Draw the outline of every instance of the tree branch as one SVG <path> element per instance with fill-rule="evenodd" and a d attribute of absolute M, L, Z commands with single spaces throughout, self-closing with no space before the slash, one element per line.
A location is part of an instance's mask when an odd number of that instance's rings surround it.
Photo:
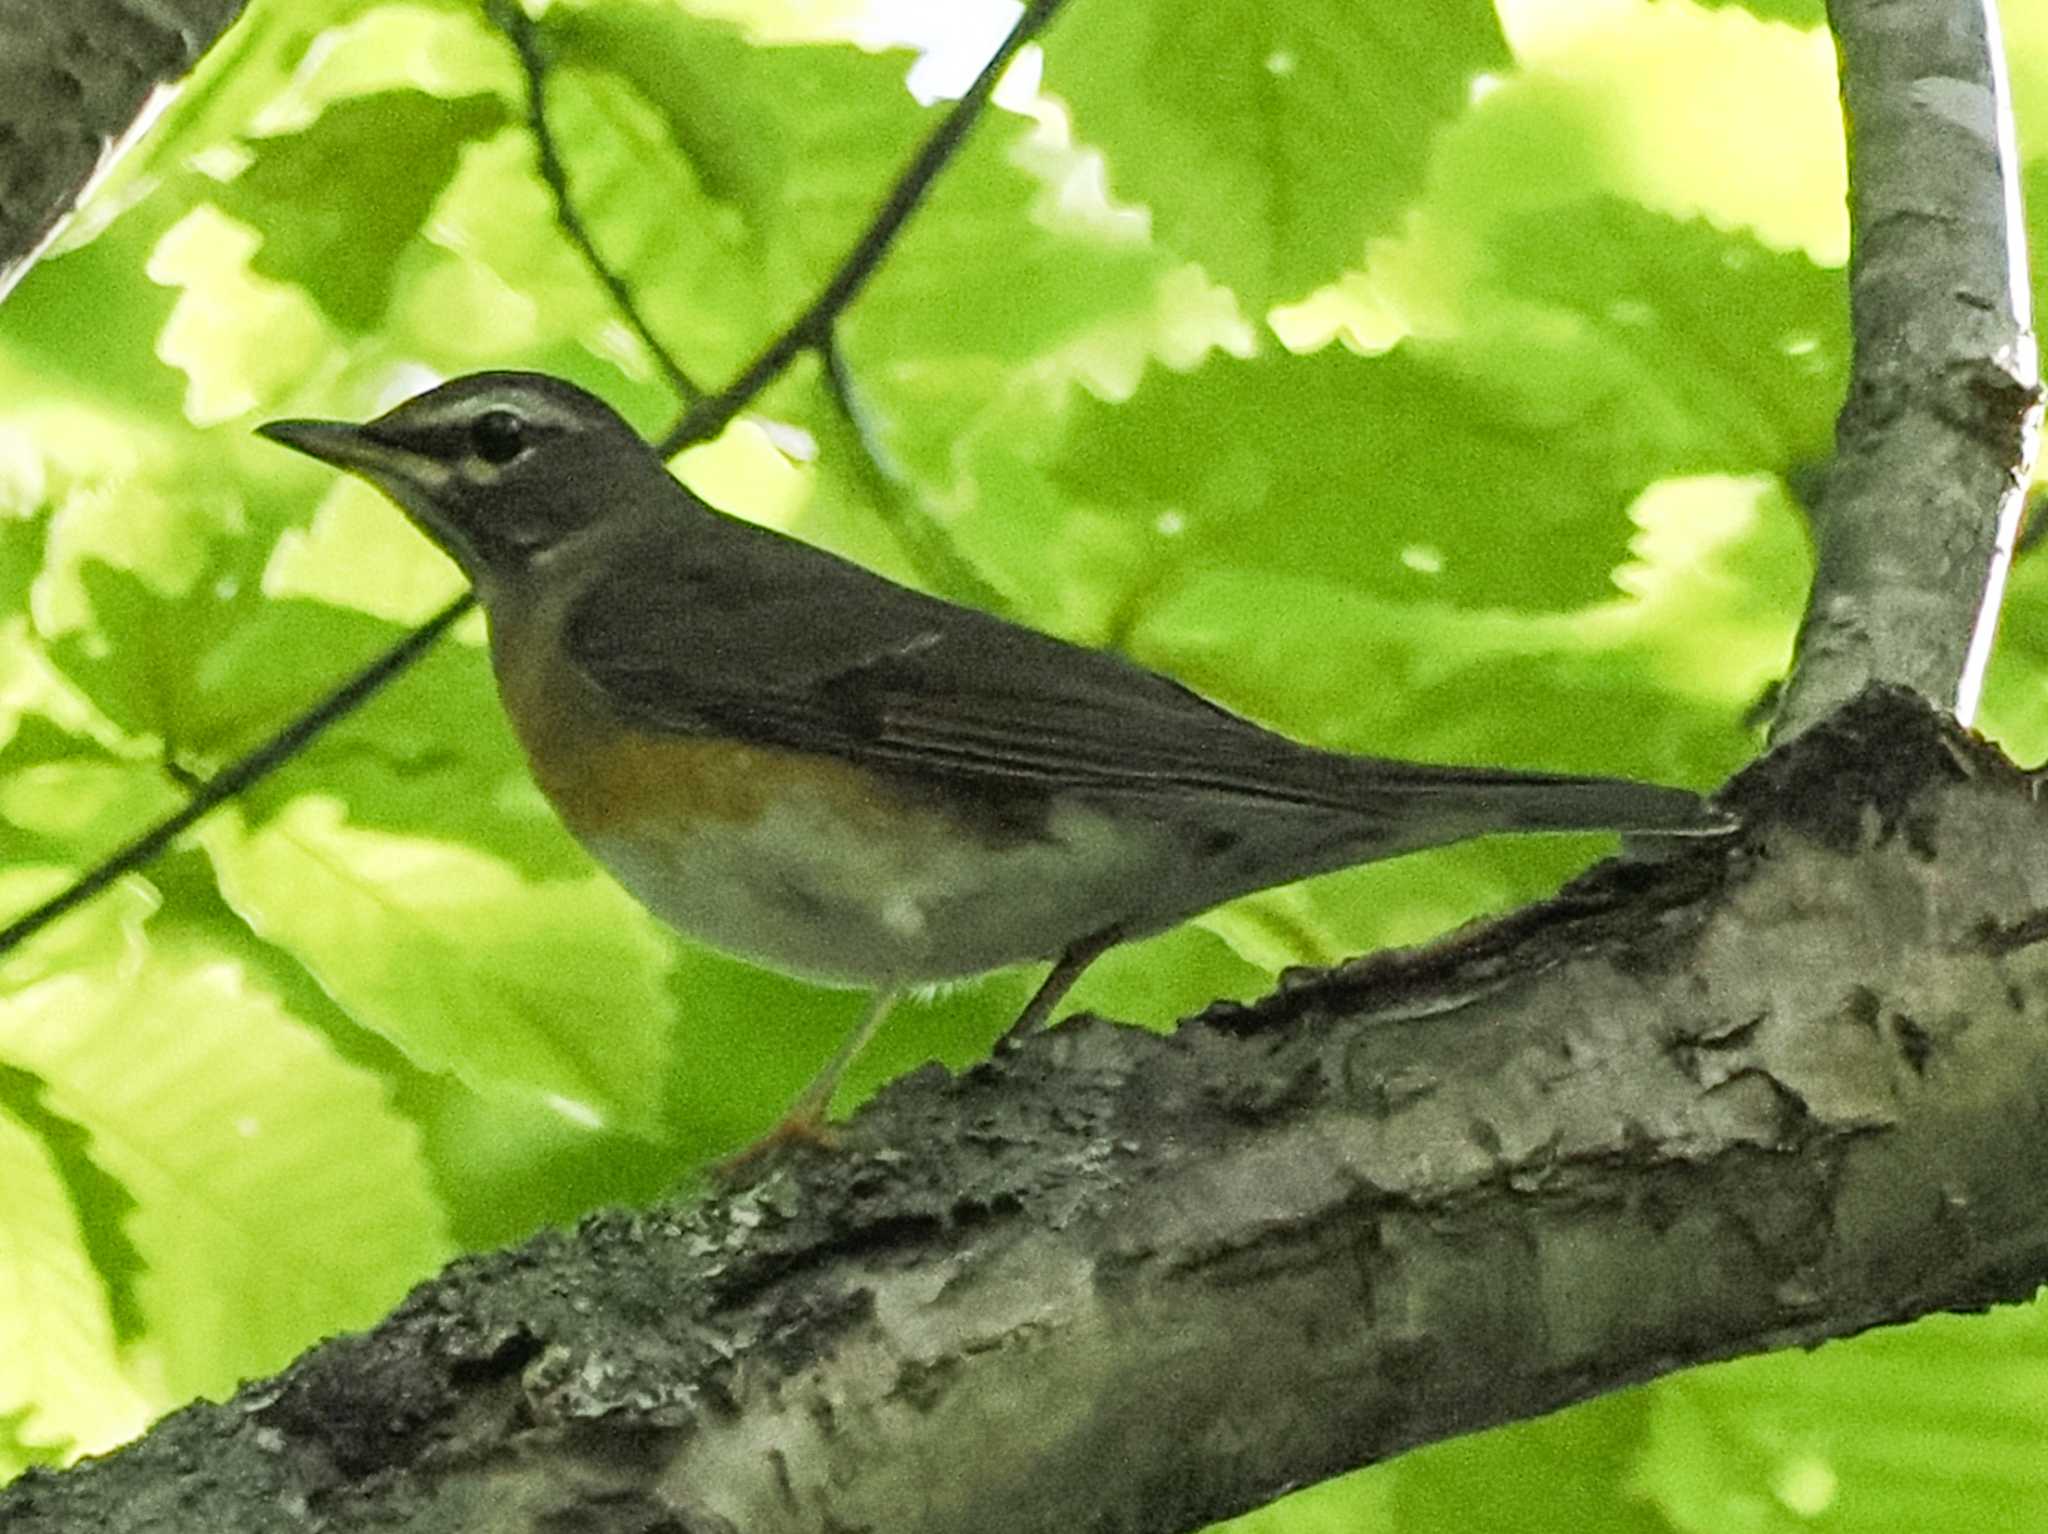
<path fill-rule="evenodd" d="M 717 436 L 748 401 L 760 395 L 803 350 L 827 346 L 833 325 L 876 271 L 896 237 L 966 137 L 1016 53 L 1050 23 L 1064 0 L 1032 0 L 967 90 L 941 120 L 886 195 L 876 215 L 810 305 L 749 364 L 726 390 L 697 404 L 678 420 L 657 446 L 666 458 L 689 444 Z"/>
<path fill-rule="evenodd" d="M 1907 685 L 1968 721 L 1974 713 L 2038 435 L 2042 393 L 2031 315 L 2011 113 L 1994 0 L 1905 5 L 1886 0 L 1830 0 L 1851 153 L 1853 367 L 1831 467 L 1817 513 L 1818 569 L 1774 734 L 1783 739 L 1810 725 L 1874 680 Z"/>
<path fill-rule="evenodd" d="M 54 896 L 0 928 L 0 955 L 4 955 L 71 911 L 83 905 L 126 874 L 140 869 L 169 847 L 178 836 L 214 810 L 293 758 L 331 725 L 352 712 L 408 668 L 477 603 L 473 592 L 465 592 L 271 737 L 197 787 L 185 805 L 109 855 Z"/>
<path fill-rule="evenodd" d="M 533 23 L 512 0 L 498 0 L 489 7 L 490 17 L 514 49 L 527 79 L 527 125 L 535 146 L 540 175 L 553 196 L 557 222 L 619 312 L 647 350 L 672 391 L 687 405 L 702 399 L 704 393 L 664 345 L 644 317 L 628 284 L 601 256 L 570 195 L 566 172 L 545 109 L 545 81 L 548 65 Z"/>
<path fill-rule="evenodd" d="M 1605 864 L 1547 903 L 1444 944 L 1303 978 L 1257 1006 L 1221 1008 L 1169 1038 L 1092 1022 L 1060 1029 L 954 1081 L 933 1067 L 887 1090 L 850 1125 L 842 1151 L 793 1154 L 758 1183 L 695 1208 L 600 1216 L 502 1255 L 460 1261 L 371 1333 L 321 1345 L 277 1379 L 175 1414 L 135 1447 L 66 1473 L 33 1472 L 0 1498 L 9 1534 L 391 1527 L 509 1531 L 591 1527 L 716 1531 L 1179 1532 L 1257 1504 L 1289 1486 L 1698 1362 L 2027 1295 L 2047 1276 L 2048 818 L 2027 775 L 1896 689 L 1872 694 L 1736 780 L 1746 833 L 1657 863 Z"/>
<path fill-rule="evenodd" d="M 239 15 L 246 0 L 154 0 L 148 5 L 116 0 L 69 0 L 58 6 L 43 0 L 0 0 L 0 299 L 25 275 L 97 175 L 150 119 L 159 94 L 176 83 Z"/>
<path fill-rule="evenodd" d="M 826 390 L 833 406 L 834 419 L 823 423 L 828 432 L 836 424 L 848 442 L 847 460 L 854 476 L 865 485 L 876 511 L 928 587 L 955 600 L 1014 620 L 1014 604 L 963 556 L 917 498 L 907 478 L 891 456 L 862 398 L 833 330 L 829 330 L 820 350 Z"/>

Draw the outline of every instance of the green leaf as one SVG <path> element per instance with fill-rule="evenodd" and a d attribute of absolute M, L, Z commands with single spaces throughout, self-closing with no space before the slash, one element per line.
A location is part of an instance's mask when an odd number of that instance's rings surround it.
<path fill-rule="evenodd" d="M 411 90 L 393 90 L 336 101 L 305 129 L 250 141 L 253 163 L 219 192 L 219 203 L 229 215 L 263 231 L 263 243 L 250 259 L 250 270 L 274 281 L 299 283 L 332 322 L 346 330 L 365 331 L 377 325 L 391 299 L 394 266 L 420 232 L 467 146 L 495 134 L 510 118 L 505 103 L 493 95 L 473 95 L 451 100 Z M 308 199 L 306 188 L 351 183 L 376 186 L 376 198 Z"/>
<path fill-rule="evenodd" d="M 1798 619 L 1808 559 L 1796 511 L 1758 483 L 1710 479 L 1660 486 L 1636 505 L 1635 559 L 1619 572 L 1628 592 L 1572 613 L 1529 615 L 1373 599 L 1331 580 L 1226 570 L 1195 572 L 1148 606 L 1128 634 L 1127 653 L 1225 703 L 1305 740 L 1372 754 L 1712 779 L 1750 753 L 1733 717 L 1782 668 Z"/>
<path fill-rule="evenodd" d="M 41 412 L 35 426 L 54 506 L 30 603 L 35 634 L 47 640 L 89 627 L 93 614 L 84 572 L 99 566 L 122 572 L 168 598 L 189 592 L 203 580 L 244 582 L 253 577 L 262 553 L 254 540 L 243 535 L 250 520 L 242 486 L 216 441 L 197 436 L 177 420 L 134 421 L 122 411 L 80 402 Z"/>
<path fill-rule="evenodd" d="M 146 1395 L 123 1365 L 105 1288 L 92 1262 L 88 1234 L 48 1144 L 18 1119 L 0 1107 L 0 1183 L 8 1192 L 0 1213 L 0 1297 L 0 1421 L 8 1421 L 15 1447 L 44 1460 L 104 1450 L 140 1432 L 161 1403 Z"/>
<path fill-rule="evenodd" d="M 842 327 L 849 356 L 885 360 L 889 369 L 932 368 L 957 360 L 982 359 L 1012 364 L 1047 355 L 1103 325 L 1135 314 L 1150 317 L 1156 291 L 1175 263 L 1143 237 L 1139 221 L 1089 210 L 1083 201 L 1060 192 L 1087 175 L 1083 157 L 1039 143 L 1035 122 L 992 108 L 908 225 Z"/>
<path fill-rule="evenodd" d="M 679 1153 L 701 1162 L 752 1142 L 771 1127 L 831 1055 L 868 1002 L 864 991 L 813 986 L 691 944 L 680 944 L 669 988 L 675 1018 L 673 1063 L 668 1080 L 668 1119 Z M 936 1055 L 961 1060 L 960 1006 L 941 1003 L 944 1019 L 935 1018 L 929 1004 L 907 999 L 899 1003 L 872 1046 L 853 1067 L 838 1100 L 841 1112 L 897 1073 Z M 975 1016 L 974 998 L 965 997 L 966 1016 Z"/>
<path fill-rule="evenodd" d="M 2048 262 L 2040 259 L 2040 253 L 2048 250 L 2048 152 L 2043 152 L 2041 157 L 2026 165 L 2022 173 L 2021 186 L 2028 249 L 2033 255 L 2031 297 L 2037 313 L 2048 303 Z M 2048 83 L 2044 83 L 2044 96 L 2048 96 Z M 2044 67 L 2043 74 L 2048 77 L 2048 67 Z"/>
<path fill-rule="evenodd" d="M 94 626 L 55 640 L 50 656 L 116 726 L 139 739 L 162 742 L 167 755 L 203 776 L 269 738 L 398 641 L 405 629 L 348 607 L 271 595 L 232 572 L 201 580 L 184 596 L 167 596 L 124 572 L 91 562 L 78 572 L 92 604 Z M 354 824 L 466 840 L 535 874 L 582 872 L 590 866 L 539 800 L 500 708 L 487 661 L 479 649 L 451 639 L 356 711 L 336 722 L 284 769 L 247 792 L 244 802 L 259 820 L 289 802 L 310 783 L 346 800 Z M 183 798 L 153 761 L 119 761 L 88 740 L 47 741 L 47 768 L 0 784 L 0 814 L 50 836 L 88 862 L 141 830 Z M 12 750 L 0 756 L 0 774 L 11 765 Z M 29 726 L 44 741 L 50 726 Z"/>
<path fill-rule="evenodd" d="M 1983 707 L 1978 726 L 2017 762 L 2039 762 L 2048 756 L 2048 672 L 2048 560 L 2038 545 L 2017 555 L 2011 572 L 1999 626 L 1998 641 L 1987 673 Z M 2037 505 L 2031 516 L 2038 518 L 2048 509 Z"/>
<path fill-rule="evenodd" d="M 11 776 L 28 770 L 58 765 L 72 765 L 82 760 L 120 763 L 119 759 L 101 742 L 67 729 L 45 714 L 29 711 L 14 719 L 12 731 L 0 745 L 0 775 Z"/>
<path fill-rule="evenodd" d="M 632 379 L 640 380 L 639 399 L 650 416 L 671 407 L 594 277 L 557 229 L 555 204 L 536 174 L 533 144 L 524 132 L 508 131 L 468 150 L 434 211 L 423 240 L 408 250 L 395 276 L 386 347 L 402 346 L 399 355 L 450 375 L 513 361 L 582 382 L 635 416 Z M 674 221 L 651 230 L 651 241 L 674 237 L 673 261 L 686 270 L 697 233 L 688 192 L 653 139 L 588 148 L 589 132 L 575 123 L 584 96 L 574 75 L 553 78 L 549 97 L 558 132 L 573 140 L 572 195 L 601 252 L 647 302 L 641 273 L 626 264 L 630 249 L 612 225 L 591 161 L 609 158 L 631 189 L 631 210 L 656 218 L 681 204 Z M 365 370 L 356 397 L 323 404 L 356 415 L 382 403 L 391 378 L 389 351 L 371 352 L 385 367 Z M 662 336 L 686 360 L 697 356 L 696 331 L 663 314 Z M 739 316 L 713 313 L 682 318 L 696 325 L 732 326 Z M 636 117 L 624 103 L 618 113 Z"/>
<path fill-rule="evenodd" d="M 157 435 L 180 407 L 185 378 L 154 355 L 153 346 L 175 303 L 175 296 L 158 285 L 137 279 L 151 252 L 188 209 L 165 194 L 128 209 L 91 243 L 59 256 L 46 256 L 30 269 L 9 299 L 0 322 L 0 367 L 4 367 L 10 401 L 35 401 L 34 415 L 16 421 L 38 449 L 46 449 L 51 432 L 50 404 L 71 391 L 122 421 L 126 433 Z M 112 457 L 133 438 L 106 435 L 103 415 L 97 456 Z"/>
<path fill-rule="evenodd" d="M 1498 82 L 1444 135 L 1430 170 L 1430 192 L 1414 226 L 1438 260 L 1434 292 L 1454 291 L 1464 277 L 1455 234 L 1482 230 L 1501 215 L 1606 192 L 1682 217 L 1705 217 L 1718 227 L 1749 230 L 1777 249 L 1801 249 L 1835 265 L 1847 257 L 1842 123 L 1833 52 L 1827 34 L 1767 25 L 1736 5 L 1715 9 L 1662 1 L 1646 5 L 1518 5 L 1502 8 L 1520 70 Z M 1403 276 L 1429 277 L 1419 251 Z"/>
<path fill-rule="evenodd" d="M 204 948 L 166 950 L 157 944 L 122 966 L 54 973 L 0 998 L 0 1058 L 39 1077 L 47 1109 L 88 1132 L 91 1161 L 135 1202 L 126 1233 L 146 1267 L 134 1287 L 146 1330 L 137 1345 L 172 1401 L 275 1369 L 317 1336 L 372 1320 L 447 1255 L 441 1218 L 412 1127 L 394 1115 L 378 1080 L 335 1057 L 328 1045 L 285 1012 L 230 955 Z"/>
<path fill-rule="evenodd" d="M 1699 221 L 1681 222 L 1611 198 L 1594 198 L 1502 219 L 1485 244 L 1492 280 L 1468 298 L 1472 335 L 1457 349 L 1491 377 L 1522 420 L 1534 428 L 1571 434 L 1616 461 L 1642 463 L 1646 476 L 1767 470 L 1783 476 L 1825 462 L 1832 452 L 1833 419 L 1845 391 L 1850 347 L 1846 274 Z"/>
<path fill-rule="evenodd" d="M 602 875 L 533 883 L 502 861 L 454 843 L 373 831 L 350 823 L 338 801 L 322 796 L 301 798 L 251 832 L 222 817 L 196 833 L 216 863 L 224 896 L 259 935 L 294 952 L 350 1014 L 428 1069 L 452 1071 L 479 1091 L 520 1093 L 578 1123 L 658 1136 L 660 1082 L 669 1051 L 669 1016 L 663 988 L 672 946 L 652 917 Z"/>
<path fill-rule="evenodd" d="M 28 433 L 11 428 L 0 428 L 0 621 L 24 608 L 31 585 L 41 565 L 48 507 L 48 479 L 45 459 Z"/>
<path fill-rule="evenodd" d="M 517 91 L 517 77 L 503 45 L 468 0 L 301 0 L 291 5 L 253 4 L 218 45 L 208 50 L 145 141 L 120 162 L 106 185 L 22 287 L 33 300 L 9 304 L 3 343 L 41 379 L 74 378 L 104 401 L 175 414 L 186 379 L 165 361 L 190 369 L 187 402 L 203 420 L 223 420 L 275 394 L 321 327 L 302 295 L 253 275 L 245 263 L 257 256 L 257 237 L 211 205 L 232 197 L 232 181 L 253 159 L 245 139 L 304 131 L 328 105 L 371 92 L 426 89 L 446 97 Z M 291 220 L 303 228 L 310 208 L 350 206 L 350 217 L 374 220 L 384 188 L 367 196 L 295 197 Z M 313 184 L 330 193 L 367 184 L 346 173 Z M 352 278 L 300 271 L 289 281 L 347 284 Z M 135 277 L 146 265 L 181 293 Z M 375 281 L 374 265 L 363 263 L 352 280 Z M 162 358 L 153 344 L 173 320 Z M 230 355 L 209 356 L 214 342 Z"/>
<path fill-rule="evenodd" d="M 258 5 L 237 30 L 248 36 L 248 56 L 221 80 L 222 96 L 209 105 L 208 127 L 225 134 L 270 133 L 306 126 L 333 104 L 384 93 L 414 89 L 452 100 L 489 92 L 516 100 L 521 84 L 518 70 L 500 34 L 474 0 L 295 0 L 289 5 Z"/>
<path fill-rule="evenodd" d="M 1085 180 L 1079 157 L 1035 141 L 1029 122 L 994 112 L 940 181 L 836 333 L 839 357 L 886 472 L 895 473 L 941 536 L 965 537 L 964 521 L 986 505 L 991 523 L 1014 523 L 1018 508 L 989 496 L 986 487 L 961 471 L 962 437 L 972 430 L 1013 459 L 1031 453 L 1027 437 L 1057 419 L 1053 381 L 1073 377 L 1096 380 L 1120 364 L 1133 374 L 1176 343 L 1175 326 L 1186 327 L 1171 264 L 1123 221 L 1069 208 L 1060 188 Z M 873 477 L 846 444 L 854 440 L 832 396 L 821 387 L 810 396 L 824 408 L 790 412 L 818 439 L 818 494 L 804 531 L 827 525 L 823 541 L 842 547 L 853 535 L 849 522 L 879 523 Z M 1024 396 L 1016 389 L 1017 371 L 1026 366 L 1049 386 Z M 776 392 L 771 408 L 786 409 L 787 389 Z"/>
<path fill-rule="evenodd" d="M 19 947 L 0 955 L 0 994 L 52 976 L 99 970 L 118 971 L 133 968 L 143 951 L 142 925 L 158 906 L 157 894 L 146 881 L 130 874 L 81 908 L 71 911 Z M 0 921 L 9 921 L 60 892 L 71 880 L 70 869 L 33 864 L 0 867 Z"/>
<path fill-rule="evenodd" d="M 1200 261 L 1257 312 L 1326 283 L 1361 258 L 1367 237 L 1391 228 L 1418 191 L 1437 132 L 1465 109 L 1476 76 L 1511 62 L 1492 7 L 1483 0 L 1451 0 L 1424 8 L 1366 6 L 1347 0 L 1280 0 L 1255 7 L 1218 6 L 1198 0 L 1146 0 L 1133 4 L 1077 6 L 1047 36 L 1046 86 L 1072 105 L 1079 137 L 1108 153 L 1112 190 L 1151 207 L 1159 240 L 1180 255 Z"/>
<path fill-rule="evenodd" d="M 737 218 L 739 238 L 764 258 L 772 275 L 805 284 L 829 272 L 867 221 L 908 150 L 913 149 L 929 115 L 909 97 L 902 81 L 912 58 L 904 52 L 870 53 L 845 45 L 755 47 L 729 25 L 696 19 L 662 4 L 618 3 L 551 10 L 542 38 L 561 64 L 604 72 L 630 87 L 660 115 L 671 151 L 689 164 L 704 195 Z"/>
<path fill-rule="evenodd" d="M 322 316 L 301 288 L 263 277 L 252 265 L 262 243 L 257 231 L 210 204 L 200 204 L 167 230 L 151 252 L 145 273 L 154 281 L 179 291 L 156 342 L 156 355 L 186 375 L 185 414 L 198 425 L 217 425 L 284 393 L 294 381 L 319 368 L 334 339 Z"/>
<path fill-rule="evenodd" d="M 1889 1534 L 1907 1527 L 1921 1534 L 2037 1529 L 2048 1520 L 2048 1462 L 2041 1454 L 2041 1403 L 2048 1398 L 2048 1308 L 2038 1303 L 1969 1318 L 1939 1316 L 1806 1352 L 1744 1360 L 1690 1372 L 1653 1388 L 1651 1437 L 1635 1483 L 1685 1534 Z"/>
<path fill-rule="evenodd" d="M 116 1341 L 129 1341 L 142 1327 L 133 1286 L 143 1264 L 123 1226 L 134 1206 L 126 1190 L 93 1161 L 85 1129 L 52 1109 L 45 1100 L 46 1085 L 31 1073 L 0 1064 L 0 1109 L 38 1136 L 79 1218 L 79 1231 L 103 1290 Z"/>
<path fill-rule="evenodd" d="M 76 584 L 90 606 L 90 625 L 61 635 L 48 645 L 49 657 L 111 723 L 141 743 L 141 760 L 122 761 L 89 740 L 51 741 L 42 771 L 11 781 L 0 777 L 0 814 L 55 840 L 50 845 L 88 863 L 137 833 L 184 798 L 157 764 L 159 754 L 203 777 L 267 739 L 400 640 L 405 628 L 350 607 L 277 595 L 278 582 L 249 568 L 263 557 L 260 539 L 212 540 L 183 593 L 169 593 L 123 570 L 87 559 L 76 567 Z M 248 790 L 243 802 L 258 820 L 291 801 L 310 783 L 346 800 L 355 825 L 465 840 L 533 875 L 582 873 L 590 867 L 539 798 L 500 708 L 487 660 L 478 646 L 452 638 L 357 710 L 336 722 L 276 775 Z M 394 574 L 392 562 L 332 544 L 321 553 L 323 582 L 335 591 Z M 445 572 L 445 563 L 415 539 L 409 558 Z M 14 762 L 33 766 L 14 752 L 0 754 L 0 775 Z"/>
<path fill-rule="evenodd" d="M 1669 1529 L 1654 1508 L 1625 1498 L 1628 1479 L 1647 1432 L 1647 1392 L 1624 1392 L 1534 1420 L 1423 1447 L 1388 1463 L 1323 1483 L 1240 1519 L 1213 1526 L 1209 1534 L 1355 1534 L 1364 1529 L 1399 1529 L 1408 1534 L 1445 1534 L 1472 1529 L 1517 1534 L 1664 1534 Z"/>
<path fill-rule="evenodd" d="M 577 150 L 567 158 L 580 209 L 611 264 L 632 283 L 657 330 L 688 366 L 716 375 L 732 371 L 805 301 L 845 254 L 926 126 L 927 118 L 902 85 L 908 54 L 874 55 L 845 45 L 754 47 L 733 28 L 644 2 L 552 9 L 543 24 L 543 42 L 561 67 L 555 90 Z"/>
<path fill-rule="evenodd" d="M 293 460 L 310 471 L 303 481 L 286 477 L 282 455 L 264 485 L 281 484 L 278 499 L 292 508 L 291 522 L 276 542 L 263 569 L 262 586 L 270 596 L 300 596 L 355 609 L 394 624 L 411 625 L 422 622 L 460 594 L 468 584 L 454 563 L 428 542 L 388 498 L 358 480 L 302 458 Z M 325 482 L 327 494 L 291 494 Z M 310 519 L 304 519 L 302 508 L 310 500 L 317 500 Z M 332 408 L 345 410 L 353 400 Z"/>
<path fill-rule="evenodd" d="M 130 839 L 158 817 L 178 807 L 182 797 L 155 763 L 118 757 L 96 740 L 68 732 L 41 715 L 25 715 L 0 753 L 0 821 L 7 826 L 10 860 L 89 865 Z"/>
<path fill-rule="evenodd" d="M 1715 9 L 1729 5 L 1739 5 L 1762 20 L 1803 28 L 1818 28 L 1826 26 L 1825 0 L 1697 0 L 1704 8 Z"/>
<path fill-rule="evenodd" d="M 1231 942 L 1224 934 L 1246 926 L 1249 918 L 1232 906 L 1146 940 L 1112 949 L 1093 964 L 1058 1009 L 1057 1017 L 1086 1011 L 1162 1030 L 1218 999 L 1249 1000 L 1270 990 L 1276 971 L 1243 951 L 1252 944 Z M 1043 976 L 1043 967 L 1032 968 L 1016 1002 L 1004 1009 L 1006 1027 Z M 1285 962 L 1297 962 L 1297 953 Z"/>
<path fill-rule="evenodd" d="M 1539 1419 L 1429 1446 L 1391 1465 L 1391 1525 L 1418 1531 L 1482 1528 L 1514 1529 L 1519 1534 L 1665 1534 L 1667 1526 L 1656 1510 L 1629 1497 L 1629 1478 L 1647 1436 L 1650 1404 L 1644 1391 L 1622 1391 Z M 1529 1496 L 1531 1486 L 1541 1486 L 1541 1497 Z"/>
<path fill-rule="evenodd" d="M 1054 420 L 1031 401 L 1010 400 L 967 424 L 951 454 L 958 487 L 948 500 L 961 502 L 950 526 L 962 551 L 1014 598 L 1017 609 L 1031 625 L 1089 645 L 1110 645 L 1126 637 L 1137 598 L 1151 594 L 1158 572 L 1157 524 L 1077 501 L 1056 478 L 1058 436 Z"/>
<path fill-rule="evenodd" d="M 1183 570 L 1220 566 L 1284 576 L 1313 569 L 1359 590 L 1392 597 L 1541 611 L 1574 607 L 1606 595 L 1627 543 L 1626 507 L 1649 473 L 1566 430 L 1534 430 L 1496 384 L 1439 351 L 1408 347 L 1377 359 L 1332 352 L 1304 358 L 1216 359 L 1188 376 L 1153 372 L 1138 395 L 1122 406 L 1089 401 L 1079 409 L 1054 476 L 1073 494 L 1118 513 L 1144 542 L 1154 583 Z"/>
<path fill-rule="evenodd" d="M 262 738 L 351 672 L 395 643 L 404 630 L 354 610 L 325 603 L 273 598 L 229 567 L 182 595 L 167 595 L 123 570 L 95 563 L 82 566 L 78 575 L 91 603 L 93 628 L 59 637 L 48 646 L 53 659 L 111 721 L 131 736 L 159 739 L 175 750 L 221 759 Z"/>
<path fill-rule="evenodd" d="M 1335 581 L 1235 570 L 1194 571 L 1149 601 L 1124 637 L 1126 652 L 1236 709 L 1316 744 L 1386 756 L 1621 774 L 1710 787 L 1754 753 L 1741 716 L 1758 691 L 1781 673 L 1799 617 L 1808 559 L 1796 511 L 1758 482 L 1709 479 L 1658 486 L 1633 509 L 1639 530 L 1620 578 L 1628 592 L 1568 614 L 1526 615 L 1366 597 Z M 1505 837 L 1336 873 L 1289 890 L 1257 895 L 1204 920 L 1259 963 L 1304 962 L 1427 938 L 1461 921 L 1541 895 L 1611 841 L 1582 837 Z"/>

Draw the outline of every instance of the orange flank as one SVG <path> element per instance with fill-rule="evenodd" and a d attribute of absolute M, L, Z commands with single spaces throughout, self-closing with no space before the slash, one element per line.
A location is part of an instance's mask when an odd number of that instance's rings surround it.
<path fill-rule="evenodd" d="M 582 836 L 663 824 L 680 831 L 688 822 L 751 825 L 798 786 L 807 787 L 848 821 L 872 823 L 883 834 L 898 824 L 908 795 L 838 759 L 776 747 L 645 729 L 620 720 L 586 680 L 561 663 L 558 646 L 548 646 L 537 658 L 526 634 L 494 635 L 501 695 L 539 786 L 572 832 Z"/>
<path fill-rule="evenodd" d="M 531 759 L 539 783 L 570 829 L 580 835 L 666 824 L 679 831 L 686 821 L 747 825 L 759 819 L 792 788 L 805 785 L 844 813 L 869 805 L 879 819 L 892 819 L 873 778 L 833 759 L 782 750 L 686 736 L 658 736 L 615 726 L 606 736 L 587 736 L 571 754 Z"/>

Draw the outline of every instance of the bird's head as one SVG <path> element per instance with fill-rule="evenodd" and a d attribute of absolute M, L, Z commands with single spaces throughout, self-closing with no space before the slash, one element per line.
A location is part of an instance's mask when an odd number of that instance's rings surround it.
<path fill-rule="evenodd" d="M 475 580 L 515 575 L 576 534 L 642 506 L 662 507 L 675 488 L 664 467 L 628 424 L 604 402 L 572 384 L 543 374 L 505 371 L 466 375 L 432 389 L 363 424 L 316 420 L 280 420 L 258 427 L 259 434 L 352 473 L 381 488 Z"/>

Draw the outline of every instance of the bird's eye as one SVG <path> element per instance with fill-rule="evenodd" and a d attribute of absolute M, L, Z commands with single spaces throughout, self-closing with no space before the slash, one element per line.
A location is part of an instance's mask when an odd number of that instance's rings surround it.
<path fill-rule="evenodd" d="M 525 421 L 511 410 L 496 409 L 480 414 L 471 425 L 472 444 L 478 456 L 488 463 L 500 465 L 512 461 L 527 445 Z"/>

